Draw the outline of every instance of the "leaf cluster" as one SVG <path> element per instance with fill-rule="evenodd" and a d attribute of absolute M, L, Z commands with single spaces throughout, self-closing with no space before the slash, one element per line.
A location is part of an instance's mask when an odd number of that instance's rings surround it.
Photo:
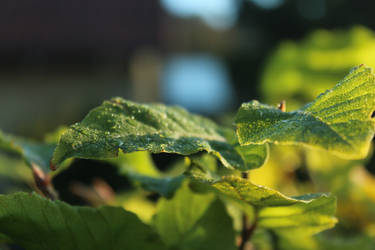
<path fill-rule="evenodd" d="M 264 165 L 269 156 L 269 144 L 295 145 L 322 150 L 344 159 L 361 159 L 367 156 L 375 129 L 375 123 L 372 115 L 375 109 L 375 78 L 370 69 L 362 65 L 353 69 L 347 76 L 334 87 L 318 96 L 314 101 L 297 110 L 290 112 L 254 101 L 242 104 L 234 120 L 236 129 L 219 125 L 207 118 L 193 114 L 179 107 L 171 107 L 160 104 L 141 104 L 119 98 L 114 98 L 91 110 L 82 121 L 60 131 L 47 143 L 37 143 L 0 132 L 0 148 L 22 157 L 31 169 L 39 191 L 49 199 L 38 194 L 16 193 L 0 196 L 0 241 L 13 242 L 27 249 L 224 249 L 242 249 L 249 244 L 262 249 L 267 249 L 267 244 L 277 249 L 302 249 L 292 238 L 297 236 L 307 242 L 317 233 L 335 226 L 336 197 L 329 193 L 318 193 L 288 196 L 273 188 L 257 184 L 247 178 L 255 169 Z M 111 163 L 137 187 L 137 198 L 119 195 L 111 200 L 96 189 L 96 194 L 107 205 L 98 207 L 73 206 L 59 200 L 50 181 L 72 165 L 72 159 L 89 159 Z M 159 171 L 152 162 L 150 154 L 168 153 L 180 155 L 185 158 L 167 173 Z M 144 197 L 152 192 L 162 196 L 155 202 L 151 202 Z M 92 190 L 81 189 L 89 200 L 93 201 Z M 313 243 L 327 245 L 323 238 Z M 139 211 L 148 206 L 148 213 Z"/>

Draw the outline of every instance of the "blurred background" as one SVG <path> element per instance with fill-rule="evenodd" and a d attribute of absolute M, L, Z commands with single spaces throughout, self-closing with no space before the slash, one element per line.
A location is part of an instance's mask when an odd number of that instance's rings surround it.
<path fill-rule="evenodd" d="M 341 0 L 211 0 L 199 1 L 161 0 L 155 1 L 139 0 L 77 1 L 13 0 L 0 2 L 0 128 L 8 132 L 38 138 L 62 124 L 68 125 L 82 119 L 89 109 L 98 105 L 105 99 L 115 96 L 120 96 L 136 101 L 149 102 L 153 101 L 181 105 L 194 112 L 212 116 L 235 111 L 242 102 L 255 98 L 275 104 L 283 98 L 294 104 L 294 96 L 303 97 L 309 101 L 322 89 L 334 84 L 352 67 L 361 63 L 372 64 L 374 51 L 372 30 L 375 26 L 372 10 L 375 5 L 372 1 L 357 2 Z M 313 89 L 315 84 L 320 86 L 316 90 L 295 94 L 300 89 Z M 317 79 L 322 73 L 330 76 L 323 82 Z"/>
<path fill-rule="evenodd" d="M 68 125 L 81 120 L 88 111 L 110 97 L 117 96 L 140 102 L 160 102 L 180 105 L 191 111 L 231 124 L 233 116 L 241 103 L 254 99 L 273 105 L 285 100 L 289 111 L 313 100 L 319 93 L 335 85 L 353 67 L 363 63 L 375 68 L 375 19 L 373 13 L 375 1 L 323 0 L 130 0 L 84 1 L 8 0 L 0 2 L 0 127 L 3 131 L 36 139 L 42 139 L 47 132 L 53 131 L 60 125 Z M 344 161 L 321 152 L 285 147 L 273 147 L 270 159 L 266 166 L 252 172 L 251 177 L 254 182 L 279 189 L 287 194 L 302 194 L 308 192 L 334 192 L 338 197 L 338 214 L 340 224 L 317 243 L 306 241 L 309 245 L 324 244 L 319 249 L 373 249 L 373 241 L 368 239 L 375 237 L 375 157 L 370 157 L 364 161 Z M 115 169 L 104 178 L 113 187 L 124 180 L 116 180 Z M 70 175 L 86 178 L 87 173 L 78 167 Z M 57 189 L 67 183 L 62 176 L 55 184 Z M 101 168 L 91 174 L 108 172 L 108 166 Z"/>

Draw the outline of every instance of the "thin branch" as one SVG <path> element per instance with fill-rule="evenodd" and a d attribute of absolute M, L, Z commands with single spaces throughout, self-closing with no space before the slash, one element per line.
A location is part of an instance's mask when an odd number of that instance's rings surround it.
<path fill-rule="evenodd" d="M 269 235 L 270 234 L 272 249 L 277 250 L 281 249 L 279 247 L 279 239 L 275 232 L 271 231 L 273 230 L 268 230 Z"/>
<path fill-rule="evenodd" d="M 241 237 L 241 241 L 238 249 L 241 250 L 246 250 L 245 245 L 246 247 L 246 244 L 251 238 L 257 226 L 257 217 L 254 218 L 254 222 L 250 225 L 247 224 L 249 224 L 248 220 L 247 215 L 244 214 L 242 217 L 243 228 L 242 230 Z"/>
<path fill-rule="evenodd" d="M 249 241 L 255 230 L 257 225 L 257 211 L 255 211 L 254 221 L 250 226 L 249 222 L 248 217 L 245 213 L 243 213 L 242 218 L 242 224 L 241 241 L 239 245 L 239 250 L 246 250 L 246 243 Z M 244 179 L 248 179 L 248 172 L 242 172 L 242 178 Z"/>
<path fill-rule="evenodd" d="M 40 192 L 46 197 L 52 200 L 56 200 L 57 198 L 57 194 L 52 186 L 50 176 L 41 170 L 37 165 L 33 164 L 32 165 L 32 172 L 35 182 L 36 185 Z"/>

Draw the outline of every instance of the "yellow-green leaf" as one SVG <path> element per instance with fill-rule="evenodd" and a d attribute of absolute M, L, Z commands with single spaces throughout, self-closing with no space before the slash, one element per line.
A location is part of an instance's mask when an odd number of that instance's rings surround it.
<path fill-rule="evenodd" d="M 294 231 L 302 230 L 307 234 L 314 234 L 332 227 L 336 224 L 337 220 L 334 216 L 336 209 L 336 198 L 329 194 L 321 193 L 290 197 L 270 188 L 263 186 L 254 184 L 249 180 L 234 176 L 229 176 L 223 177 L 219 180 L 210 179 L 209 177 L 203 178 L 201 176 L 195 175 L 193 179 L 207 183 L 212 187 L 214 191 L 240 202 L 252 205 L 257 209 L 257 223 L 259 227 L 273 230 L 278 233 L 290 232 Z"/>
<path fill-rule="evenodd" d="M 236 117 L 237 131 L 240 144 L 243 145 L 270 143 L 301 145 L 315 147 L 327 150 L 343 158 L 354 159 L 363 158 L 367 155 L 370 143 L 373 137 L 375 129 L 375 123 L 372 115 L 375 109 L 375 77 L 370 68 L 363 66 L 355 68 L 340 82 L 333 88 L 325 92 L 316 98 L 316 100 L 300 109 L 292 112 L 283 112 L 277 108 L 254 101 L 242 105 Z"/>
<path fill-rule="evenodd" d="M 224 206 L 219 200 L 215 200 L 214 194 L 199 194 L 193 193 L 185 183 L 176 193 L 172 200 L 162 199 L 158 202 L 158 211 L 154 219 L 154 225 L 164 242 L 173 249 L 190 250 L 190 249 L 203 250 L 209 250 L 213 249 L 222 250 L 235 250 L 235 234 L 230 217 L 227 213 Z"/>

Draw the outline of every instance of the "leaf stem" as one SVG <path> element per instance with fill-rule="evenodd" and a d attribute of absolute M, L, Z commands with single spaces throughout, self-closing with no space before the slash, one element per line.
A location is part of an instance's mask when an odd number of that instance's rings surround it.
<path fill-rule="evenodd" d="M 271 237 L 271 241 L 272 249 L 277 250 L 279 250 L 279 241 L 278 237 L 275 232 L 274 232 L 271 230 L 268 231 Z"/>
<path fill-rule="evenodd" d="M 41 170 L 37 165 L 33 164 L 32 165 L 32 172 L 35 182 L 36 185 L 40 192 L 46 197 L 52 200 L 56 200 L 57 198 L 57 194 L 54 189 L 51 182 L 50 176 Z"/>
<path fill-rule="evenodd" d="M 257 225 L 257 215 L 258 213 L 256 209 L 255 211 L 254 221 L 250 226 L 249 224 L 249 220 L 247 215 L 245 214 L 247 213 L 243 213 L 242 218 L 242 226 L 241 241 L 239 245 L 239 250 L 246 250 L 246 243 L 249 241 L 255 230 Z M 241 174 L 243 179 L 248 179 L 248 172 L 242 172 L 242 174 Z"/>

